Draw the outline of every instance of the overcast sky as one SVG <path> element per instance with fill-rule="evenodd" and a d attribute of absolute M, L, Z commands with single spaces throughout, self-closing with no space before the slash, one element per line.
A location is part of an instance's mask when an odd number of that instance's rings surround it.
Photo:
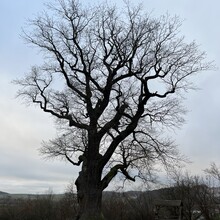
<path fill-rule="evenodd" d="M 40 56 L 36 50 L 27 46 L 20 37 L 22 25 L 24 26 L 27 18 L 32 18 L 45 7 L 43 5 L 44 0 L 0 0 L 0 48 L 0 191 L 5 191 L 11 193 L 41 193 L 51 189 L 55 192 L 63 192 L 70 181 L 76 177 L 78 173 L 77 169 L 67 163 L 58 161 L 45 161 L 39 156 L 38 149 L 42 140 L 46 140 L 53 137 L 55 133 L 52 118 L 35 107 L 29 107 L 22 105 L 20 100 L 15 99 L 17 87 L 10 82 L 28 72 L 31 66 L 41 62 Z M 206 168 L 213 160 L 220 166 L 220 97 L 220 77 L 219 70 L 215 71 L 209 71 L 193 79 L 200 90 L 188 92 L 185 103 L 189 111 L 186 117 L 187 122 L 182 128 L 173 134 L 181 152 L 187 156 L 193 162 L 186 167 L 193 173 L 197 173 Z M 206 51 L 209 60 L 215 60 L 216 66 L 220 67 L 220 28 L 219 24 L 220 18 L 220 0 L 142 0 L 147 11 L 152 12 L 152 15 L 160 15 L 167 12 L 172 15 L 179 15 L 184 21 L 181 29 L 187 40 L 195 40 L 200 45 L 201 49 Z"/>

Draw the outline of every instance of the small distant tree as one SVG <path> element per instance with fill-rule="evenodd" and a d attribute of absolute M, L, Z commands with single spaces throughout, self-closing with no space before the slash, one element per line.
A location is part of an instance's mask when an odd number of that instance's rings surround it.
<path fill-rule="evenodd" d="M 118 172 L 127 180 L 134 181 L 138 178 L 148 180 L 154 165 L 162 162 L 166 166 L 173 163 L 178 157 L 178 152 L 172 140 L 165 135 L 165 128 L 177 128 L 182 124 L 185 111 L 182 105 L 182 96 L 186 90 L 191 88 L 191 76 L 210 68 L 210 64 L 203 62 L 205 54 L 199 51 L 195 42 L 185 43 L 184 38 L 179 36 L 179 28 L 181 23 L 177 17 L 163 16 L 156 19 L 143 12 L 141 6 L 132 6 L 126 3 L 121 10 L 107 4 L 103 4 L 96 7 L 85 7 L 76 0 L 59 0 L 54 4 L 48 4 L 48 13 L 44 12 L 29 22 L 32 29 L 24 30 L 24 37 L 26 41 L 40 49 L 44 56 L 44 65 L 34 67 L 24 78 L 14 81 L 22 87 L 17 93 L 28 102 L 32 102 L 40 107 L 43 111 L 52 115 L 60 125 L 58 137 L 43 144 L 41 152 L 50 157 L 64 158 L 75 166 L 81 166 L 81 170 L 75 183 L 78 191 L 79 212 L 78 219 L 82 220 L 103 219 L 101 212 L 102 191 L 106 188 Z"/>
<path fill-rule="evenodd" d="M 215 164 L 217 163 L 212 162 L 214 163 L 211 163 L 210 167 L 204 170 L 204 172 L 212 177 L 220 183 L 220 168 Z"/>
<path fill-rule="evenodd" d="M 188 173 L 184 174 L 177 172 L 176 172 L 174 177 L 173 178 L 174 183 L 170 185 L 172 186 L 171 187 L 164 190 L 163 190 L 161 195 L 163 199 L 174 200 L 181 200 L 183 203 L 183 215 L 184 219 L 189 220 L 194 220 L 198 219 L 201 215 L 201 213 L 197 214 L 193 216 L 194 211 L 198 211 L 198 209 L 196 205 L 196 187 L 198 186 L 196 182 L 197 182 L 197 177 L 191 176 Z"/>
<path fill-rule="evenodd" d="M 209 168 L 205 169 L 204 171 L 212 183 L 211 192 L 212 190 L 213 198 L 213 205 L 215 210 L 215 214 L 218 215 L 218 219 L 220 216 L 220 198 L 220 167 L 214 162 L 212 162 Z"/>

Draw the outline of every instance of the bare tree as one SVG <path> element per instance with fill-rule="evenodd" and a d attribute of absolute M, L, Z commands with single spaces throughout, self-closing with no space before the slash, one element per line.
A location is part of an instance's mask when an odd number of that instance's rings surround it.
<path fill-rule="evenodd" d="M 182 105 L 182 96 L 187 89 L 191 88 L 190 77 L 199 72 L 210 68 L 210 63 L 203 62 L 205 54 L 199 51 L 195 42 L 185 43 L 184 38 L 179 36 L 180 21 L 177 17 L 163 16 L 157 19 L 151 17 L 142 11 L 141 6 L 135 7 L 125 3 L 123 10 L 118 9 L 114 6 L 104 5 L 87 8 L 75 0 L 57 0 L 58 4 L 48 5 L 49 14 L 45 12 L 30 21 L 31 31 L 24 31 L 24 37 L 27 42 L 43 51 L 45 63 L 41 66 L 33 67 L 31 72 L 23 78 L 15 81 L 22 87 L 18 93 L 27 102 L 32 102 L 38 105 L 44 111 L 55 117 L 61 128 L 58 137 L 43 144 L 42 153 L 50 157 L 57 157 L 67 159 L 71 164 L 82 167 L 76 182 L 79 205 L 79 219 L 103 219 L 101 212 L 101 205 L 102 191 L 106 188 L 117 173 L 121 173 L 126 179 L 134 181 L 138 178 L 148 179 L 154 164 L 162 163 L 167 166 L 178 159 L 178 152 L 173 141 L 165 136 L 165 128 L 177 128 L 182 124 L 185 111 Z"/>
<path fill-rule="evenodd" d="M 219 182 L 220 182 L 220 168 L 215 164 L 217 163 L 212 162 L 214 163 L 211 163 L 210 167 L 204 170 L 204 172 L 212 177 Z"/>

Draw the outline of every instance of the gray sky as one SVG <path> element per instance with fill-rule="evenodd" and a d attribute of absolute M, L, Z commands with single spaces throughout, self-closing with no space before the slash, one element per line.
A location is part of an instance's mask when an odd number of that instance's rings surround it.
<path fill-rule="evenodd" d="M 43 9 L 43 0 L 22 0 L 16 1 L 0 0 L 0 7 L 0 117 L 0 191 L 4 191 L 12 193 L 41 193 L 46 191 L 50 188 L 55 192 L 63 192 L 70 181 L 76 177 L 78 170 L 67 163 L 58 161 L 43 161 L 37 150 L 42 140 L 46 140 L 54 136 L 55 132 L 52 118 L 35 107 L 29 107 L 22 105 L 20 101 L 15 98 L 17 88 L 9 82 L 17 77 L 21 77 L 24 73 L 28 72 L 31 66 L 40 63 L 41 59 L 36 50 L 27 46 L 19 36 L 27 18 L 33 18 L 33 16 Z M 213 161 L 220 165 L 220 115 L 220 100 L 218 96 L 220 93 L 220 77 L 219 70 L 215 71 L 209 71 L 199 76 L 194 78 L 196 85 L 201 89 L 197 91 L 190 91 L 185 102 L 189 112 L 186 117 L 187 122 L 182 128 L 173 134 L 182 153 L 189 157 L 192 162 L 186 167 L 193 173 L 197 173 L 206 168 Z M 172 15 L 179 15 L 184 21 L 181 30 L 187 41 L 195 40 L 201 46 L 201 50 L 206 50 L 209 60 L 215 60 L 216 66 L 220 67 L 220 28 L 219 24 L 220 18 L 220 0 L 144 0 L 143 3 L 147 11 L 152 12 L 152 15 L 160 15 L 167 12 Z M 118 2 L 114 0 L 111 2 Z"/>

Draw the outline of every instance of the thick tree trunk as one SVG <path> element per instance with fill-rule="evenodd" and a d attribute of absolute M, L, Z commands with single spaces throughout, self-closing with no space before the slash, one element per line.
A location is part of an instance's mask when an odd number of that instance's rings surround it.
<path fill-rule="evenodd" d="M 104 220 L 101 209 L 102 201 L 102 189 L 100 185 L 101 177 L 101 173 L 96 165 L 92 166 L 87 166 L 88 164 L 87 165 L 83 167 L 81 173 L 80 171 L 79 176 L 76 181 L 77 193 L 79 206 L 79 210 L 78 215 L 76 219 L 79 220 Z"/>

